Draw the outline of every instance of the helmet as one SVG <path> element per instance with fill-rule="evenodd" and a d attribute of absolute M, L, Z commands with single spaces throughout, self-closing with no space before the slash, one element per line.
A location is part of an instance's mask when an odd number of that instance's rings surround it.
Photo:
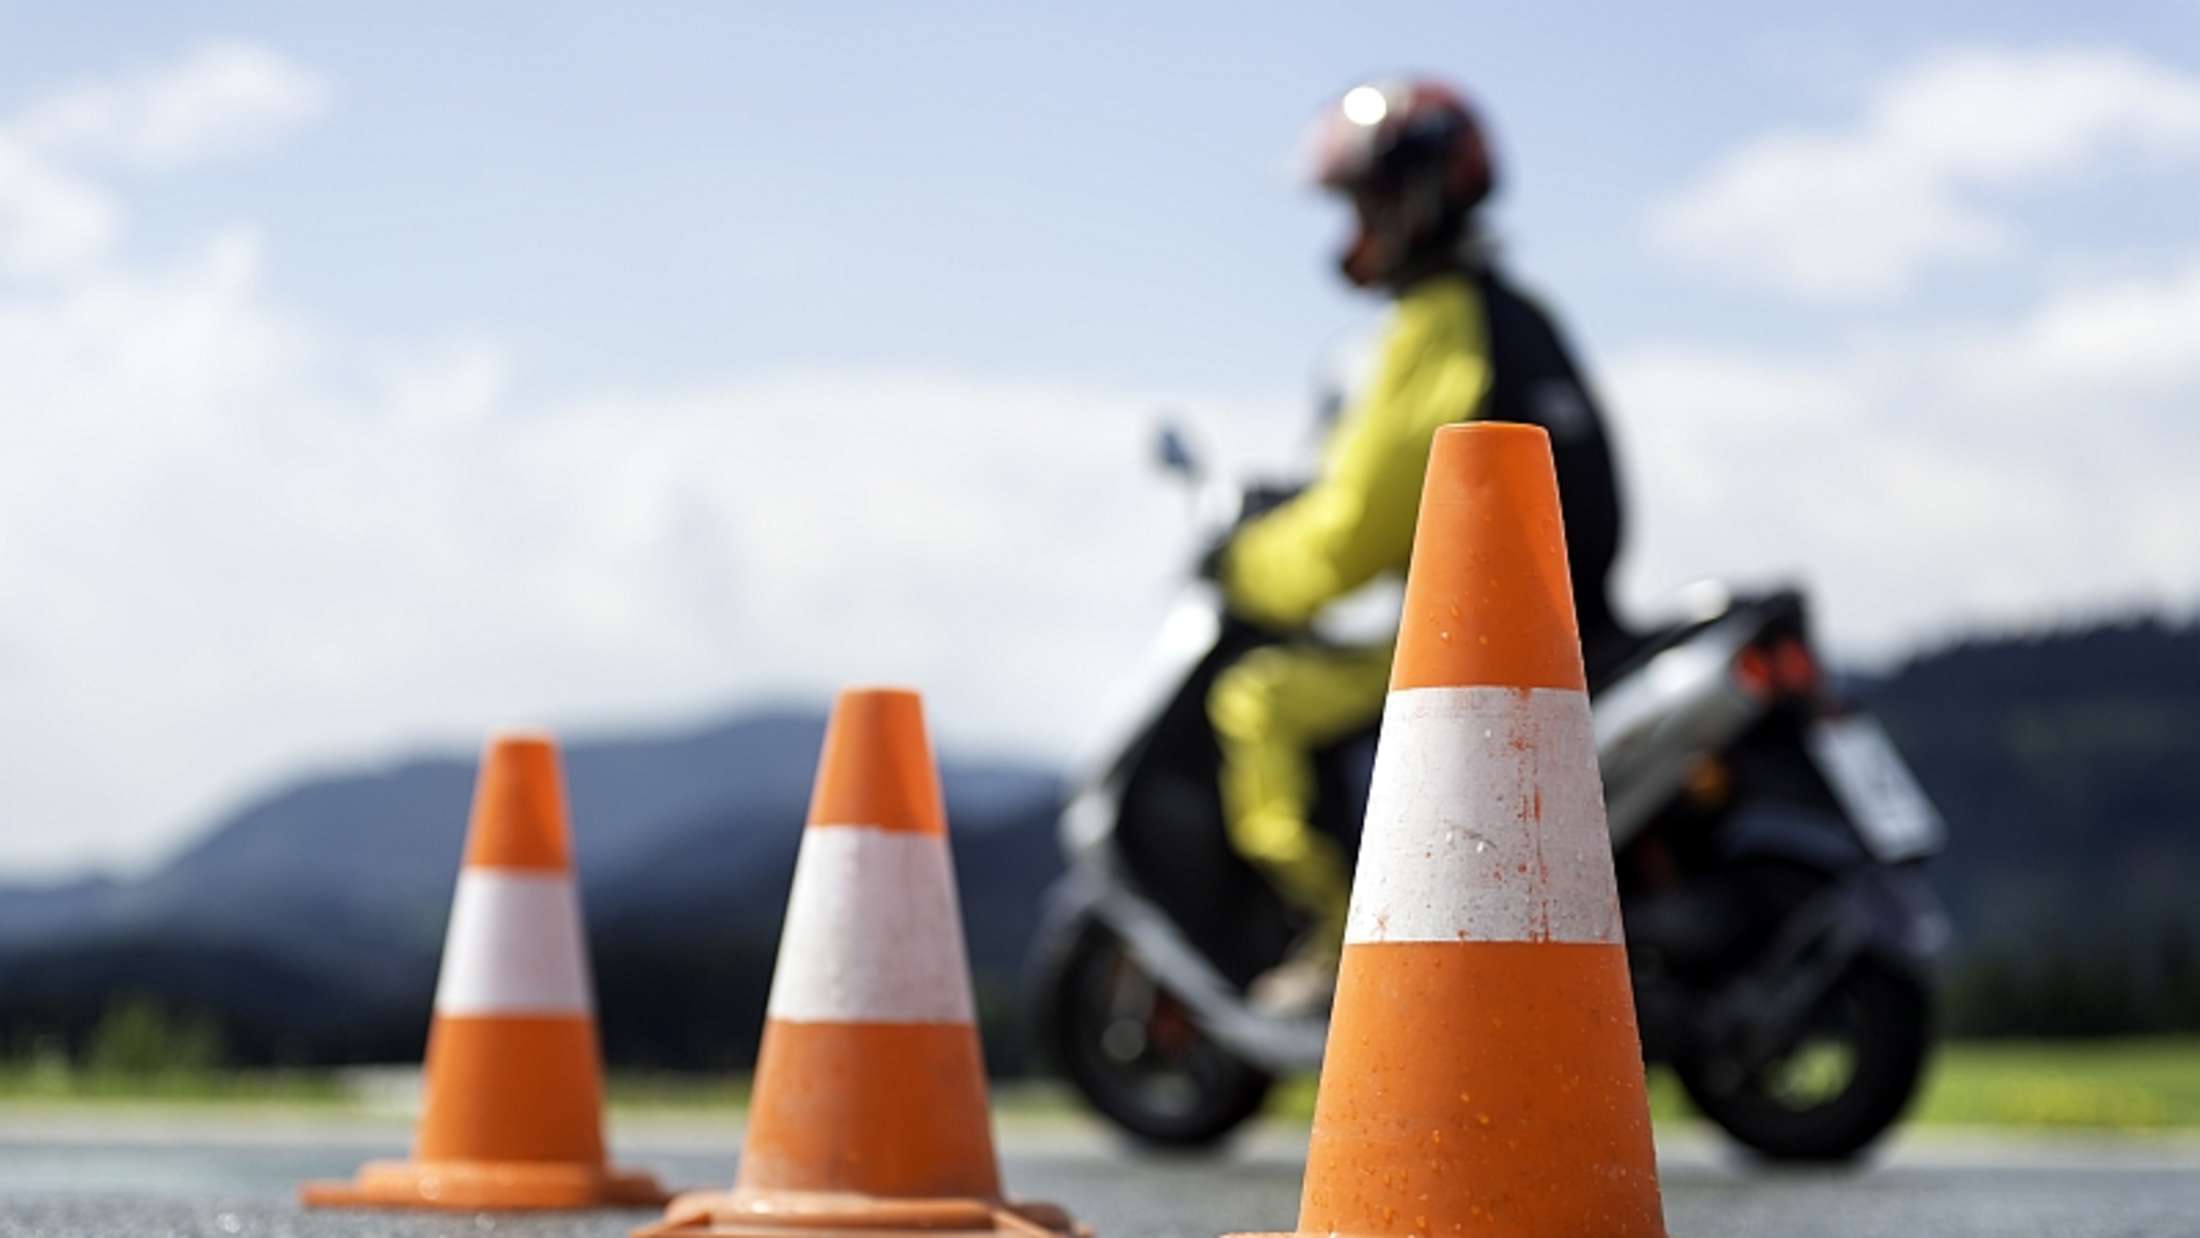
<path fill-rule="evenodd" d="M 1470 214 L 1495 188 L 1494 169 L 1484 131 L 1462 97 L 1450 87 L 1429 79 L 1366 82 L 1345 92 L 1316 119 L 1309 134 L 1310 178 L 1318 186 L 1350 196 L 1358 216 L 1356 233 L 1339 262 L 1347 278 L 1363 286 L 1390 285 L 1424 270 L 1458 245 Z"/>

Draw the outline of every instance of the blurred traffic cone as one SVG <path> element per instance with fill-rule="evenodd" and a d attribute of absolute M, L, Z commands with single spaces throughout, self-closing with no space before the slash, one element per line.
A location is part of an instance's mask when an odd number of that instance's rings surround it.
<path fill-rule="evenodd" d="M 771 1238 L 828 1233 L 1010 1233 L 1034 1235 L 1085 1233 L 1055 1206 L 1004 1203 L 986 1107 L 986 1087 L 940 790 L 916 693 L 865 688 L 841 694 L 827 731 L 781 939 L 737 1179 L 732 1191 L 689 1194 L 674 1200 L 662 1221 L 637 1235 L 714 1234 Z"/>
<path fill-rule="evenodd" d="M 564 794 L 555 746 L 547 737 L 509 736 L 492 739 L 481 765 L 465 854 L 447 932 L 424 1071 L 425 1100 L 412 1161 L 368 1163 L 351 1183 L 307 1183 L 300 1196 L 308 1207 L 404 1207 L 458 1210 L 579 1208 L 662 1203 L 668 1195 L 650 1176 L 607 1169 L 601 1129 L 601 1076 L 585 945 L 572 873 Z"/>
<path fill-rule="evenodd" d="M 1423 495 L 1313 1124 L 1298 1230 L 1301 1235 L 1659 1238 L 1664 1232 L 1640 1052 L 1548 436 L 1539 428 L 1486 422 L 1438 430 Z"/>

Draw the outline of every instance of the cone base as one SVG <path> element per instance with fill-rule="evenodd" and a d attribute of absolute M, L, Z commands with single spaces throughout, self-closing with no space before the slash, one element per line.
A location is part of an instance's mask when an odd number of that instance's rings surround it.
<path fill-rule="evenodd" d="M 306 1208 L 411 1209 L 458 1211 L 536 1211 L 657 1206 L 672 1196 L 651 1175 L 591 1166 L 542 1162 L 390 1161 L 367 1163 L 351 1182 L 308 1182 L 300 1190 L 300 1201 Z"/>
<path fill-rule="evenodd" d="M 707 1235 L 737 1238 L 953 1238 L 957 1235 L 1020 1235 L 1026 1238 L 1091 1238 L 1091 1229 L 1072 1220 L 1065 1211 L 1051 1204 L 1011 1203 L 979 1199 L 895 1199 L 837 1193 L 737 1191 L 684 1193 L 673 1200 L 661 1222 L 634 1231 L 633 1238 L 668 1238 L 679 1235 Z"/>
<path fill-rule="evenodd" d="M 1237 1231 L 1224 1233 L 1220 1238 L 1336 1238 L 1335 1234 L 1325 1233 L 1316 1234 L 1299 1231 Z"/>

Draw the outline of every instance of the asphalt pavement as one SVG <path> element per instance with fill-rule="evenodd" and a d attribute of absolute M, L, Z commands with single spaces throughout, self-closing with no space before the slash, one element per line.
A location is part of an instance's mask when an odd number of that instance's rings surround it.
<path fill-rule="evenodd" d="M 1864 1167 L 1846 1171 L 1772 1171 L 1737 1158 L 1708 1134 L 1660 1132 L 1668 1228 L 1676 1238 L 1890 1238 L 2200 1236 L 2200 1141 L 1925 1133 L 1909 1135 Z M 364 1159 L 401 1155 L 407 1138 L 402 1123 L 166 1114 L 151 1118 L 72 1113 L 0 1115 L 0 1238 L 73 1238 L 101 1234 L 331 1238 L 344 1235 L 623 1235 L 655 1213 L 610 1211 L 555 1217 L 301 1212 L 294 1203 L 295 1184 L 307 1178 L 347 1176 Z M 1132 1156 L 1104 1133 L 1076 1122 L 1007 1123 L 999 1133 L 1010 1194 L 1064 1204 L 1106 1238 L 1211 1238 L 1229 1231 L 1290 1229 L 1296 1212 L 1304 1133 L 1273 1129 L 1257 1133 L 1220 1158 L 1167 1160 Z M 655 1170 L 676 1187 L 713 1186 L 731 1181 L 737 1133 L 723 1119 L 629 1122 L 614 1131 L 619 1163 Z"/>

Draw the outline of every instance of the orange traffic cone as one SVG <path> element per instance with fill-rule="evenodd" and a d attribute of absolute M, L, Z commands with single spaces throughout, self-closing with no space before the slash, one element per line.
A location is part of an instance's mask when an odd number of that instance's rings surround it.
<path fill-rule="evenodd" d="M 412 1161 L 368 1163 L 351 1183 L 307 1183 L 300 1195 L 308 1207 L 402 1207 L 458 1210 L 561 1209 L 661 1203 L 668 1195 L 650 1176 L 607 1169 L 601 1129 L 601 1077 L 586 952 L 572 872 L 563 788 L 554 743 L 544 736 L 505 736 L 492 740 L 482 761 L 465 854 L 446 937 L 424 1072 L 425 1101 Z"/>
<path fill-rule="evenodd" d="M 1536 427 L 1485 422 L 1438 430 L 1423 495 L 1313 1125 L 1299 1221 L 1300 1235 L 1660 1238 L 1664 1230 L 1641 1058 L 1548 436 Z"/>
<path fill-rule="evenodd" d="M 904 690 L 866 689 L 842 693 L 827 731 L 776 963 L 747 1129 L 734 1190 L 680 1196 L 644 1235 L 713 1234 L 777 1238 L 827 1234 L 1084 1234 L 1058 1207 L 1003 1202 L 986 1106 L 986 1087 L 941 796 L 917 694 Z"/>

